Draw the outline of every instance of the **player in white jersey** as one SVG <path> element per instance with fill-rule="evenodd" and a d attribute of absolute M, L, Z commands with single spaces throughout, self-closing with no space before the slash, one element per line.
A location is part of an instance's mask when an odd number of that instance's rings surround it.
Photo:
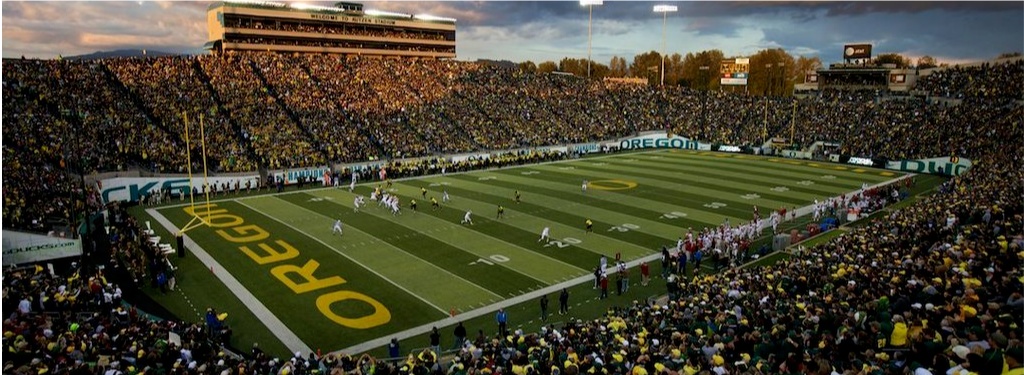
<path fill-rule="evenodd" d="M 364 197 L 360 195 L 355 197 L 353 202 L 354 208 L 354 212 L 359 212 L 359 209 L 363 206 L 364 202 Z"/>
<path fill-rule="evenodd" d="M 394 216 L 401 214 L 400 210 L 400 206 L 398 197 L 392 194 L 391 199 L 389 204 L 391 209 Z"/>
<path fill-rule="evenodd" d="M 466 224 L 473 225 L 472 218 L 471 220 L 472 211 L 470 210 L 468 210 L 465 214 L 464 218 L 461 223 L 462 224 Z"/>
<path fill-rule="evenodd" d="M 336 233 L 336 234 L 343 235 L 343 233 L 342 224 L 340 219 L 339 219 L 335 221 L 335 222 L 332 229 L 332 235 Z"/>
<path fill-rule="evenodd" d="M 585 178 L 582 183 L 582 184 L 581 188 L 583 193 L 586 193 L 588 185 L 588 182 Z"/>
<path fill-rule="evenodd" d="M 446 203 L 450 201 L 450 197 L 446 189 L 444 190 L 443 191 L 442 202 Z"/>
<path fill-rule="evenodd" d="M 536 242 L 544 241 L 549 242 L 550 240 L 549 234 L 550 232 L 550 228 L 548 227 L 544 227 L 541 234 L 540 239 Z"/>

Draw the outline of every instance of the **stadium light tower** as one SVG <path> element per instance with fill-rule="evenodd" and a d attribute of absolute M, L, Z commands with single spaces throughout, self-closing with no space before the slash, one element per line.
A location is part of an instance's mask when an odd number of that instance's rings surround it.
<path fill-rule="evenodd" d="M 591 76 L 591 61 L 592 33 L 592 25 L 593 5 L 603 5 L 603 0 L 580 0 L 580 5 L 589 7 L 588 37 L 588 55 L 587 70 L 587 74 L 588 80 Z"/>
<path fill-rule="evenodd" d="M 653 8 L 654 13 L 663 13 L 663 34 L 661 60 L 661 86 L 664 86 L 665 72 L 665 62 L 666 58 L 665 54 L 667 31 L 667 13 L 678 11 L 678 7 L 674 5 L 655 5 Z"/>
<path fill-rule="evenodd" d="M 763 143 L 767 143 L 768 137 L 768 128 L 767 124 L 768 120 L 768 97 L 770 93 L 771 87 L 771 69 L 773 65 L 769 63 L 765 65 L 766 73 L 767 76 L 766 81 L 766 90 L 764 96 L 764 102 L 765 104 L 764 109 L 765 113 L 762 132 L 763 138 Z"/>

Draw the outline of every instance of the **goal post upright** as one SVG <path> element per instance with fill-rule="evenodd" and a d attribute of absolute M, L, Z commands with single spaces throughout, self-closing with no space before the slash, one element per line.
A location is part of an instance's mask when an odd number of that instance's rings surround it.
<path fill-rule="evenodd" d="M 184 126 L 184 130 L 186 149 L 187 166 L 189 185 L 189 190 L 187 193 L 190 199 L 190 205 L 192 216 L 191 220 L 178 231 L 177 236 L 182 236 L 185 232 L 208 224 L 208 220 L 210 212 L 209 189 L 205 186 L 208 186 L 208 176 L 206 160 L 205 133 L 203 119 L 203 115 L 200 113 L 200 130 L 202 150 L 204 185 L 204 190 L 206 198 L 206 205 L 205 210 L 208 216 L 205 219 L 196 213 L 193 177 L 191 153 L 191 144 L 189 136 L 189 124 L 187 114 L 183 113 L 182 115 Z"/>

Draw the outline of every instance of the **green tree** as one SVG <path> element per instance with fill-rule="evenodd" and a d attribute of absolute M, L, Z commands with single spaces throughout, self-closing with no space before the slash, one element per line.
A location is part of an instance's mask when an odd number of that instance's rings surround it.
<path fill-rule="evenodd" d="M 899 54 L 895 53 L 888 53 L 886 54 L 882 54 L 876 57 L 875 60 L 876 64 L 882 65 L 883 64 L 895 64 L 897 68 L 905 68 L 910 65 L 910 60 L 903 56 Z"/>
<path fill-rule="evenodd" d="M 609 66 L 609 76 L 618 78 L 625 77 L 627 73 L 627 63 L 625 59 L 614 55 L 611 59 Z"/>
<path fill-rule="evenodd" d="M 602 79 L 609 76 L 611 72 L 609 66 L 596 62 L 592 62 L 591 68 L 591 72 L 592 78 L 597 79 Z M 586 68 L 584 64 L 584 73 Z M 586 59 L 583 63 L 585 64 Z"/>
<path fill-rule="evenodd" d="M 587 67 L 585 59 L 581 59 L 565 57 L 558 62 L 558 71 L 573 74 L 579 76 L 586 77 L 587 73 Z"/>
<path fill-rule="evenodd" d="M 717 89 L 720 85 L 719 76 L 721 64 L 724 59 L 724 53 L 720 50 L 715 49 L 711 50 L 707 50 L 696 53 L 689 53 L 683 58 L 681 70 L 683 80 L 689 83 L 689 87 L 702 90 L 712 90 Z"/>
<path fill-rule="evenodd" d="M 550 73 L 556 71 L 558 67 L 555 62 L 551 61 L 547 61 L 540 63 L 537 68 L 537 72 L 540 73 Z"/>
<path fill-rule="evenodd" d="M 660 82 L 661 54 L 655 51 L 649 51 L 635 56 L 629 67 L 629 72 L 632 77 L 643 78 L 647 78 L 649 84 L 655 84 Z"/>
<path fill-rule="evenodd" d="M 678 53 L 673 53 L 672 55 L 668 56 L 665 62 L 665 71 L 666 69 L 665 82 L 666 85 L 679 85 L 683 80 L 683 56 Z"/>
<path fill-rule="evenodd" d="M 928 69 L 933 68 L 938 66 L 937 62 L 935 58 L 931 56 L 925 55 L 918 59 L 917 64 L 917 68 L 922 69 Z"/>
<path fill-rule="evenodd" d="M 799 56 L 796 61 L 796 68 L 795 72 L 798 80 L 802 80 L 804 74 L 815 72 L 823 67 L 823 65 L 819 57 L 816 56 L 812 57 Z"/>
<path fill-rule="evenodd" d="M 780 47 L 775 49 L 767 49 L 759 51 L 750 57 L 750 75 L 748 79 L 748 92 L 757 95 L 790 95 L 796 78 L 795 72 L 798 68 L 795 59 Z"/>
<path fill-rule="evenodd" d="M 536 64 L 531 61 L 527 60 L 529 61 L 522 62 L 518 64 L 519 68 L 523 71 L 529 73 L 536 73 L 538 68 Z"/>

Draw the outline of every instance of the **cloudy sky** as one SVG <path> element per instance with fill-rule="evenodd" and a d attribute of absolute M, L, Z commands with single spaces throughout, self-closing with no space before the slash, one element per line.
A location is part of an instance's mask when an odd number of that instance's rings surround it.
<path fill-rule="evenodd" d="M 912 57 L 932 55 L 942 62 L 965 62 L 993 58 L 1002 52 L 1024 51 L 1024 2 L 749 2 L 662 2 L 678 5 L 680 10 L 667 18 L 667 51 L 684 53 L 719 48 L 728 56 L 748 55 L 763 48 L 781 47 L 796 55 L 818 56 L 826 63 L 840 61 L 843 43 L 862 42 L 873 43 L 875 55 L 892 51 Z M 103 50 L 143 48 L 176 53 L 202 53 L 200 48 L 206 40 L 205 11 L 210 2 L 163 1 L 73 2 L 36 1 L 28 2 L 2 1 L 2 51 L 5 58 L 24 56 L 42 58 L 83 54 Z M 480 58 L 537 62 L 570 57 L 586 57 L 588 11 L 577 2 L 475 1 L 365 1 L 367 8 L 453 17 L 458 19 L 457 58 L 471 61 Z M 607 1 L 593 10 L 593 58 L 606 63 L 613 56 L 631 57 L 639 53 L 661 49 L 662 17 L 652 12 L 653 2 L 627 1 Z M 306 1 L 328 6 L 333 2 Z"/>

